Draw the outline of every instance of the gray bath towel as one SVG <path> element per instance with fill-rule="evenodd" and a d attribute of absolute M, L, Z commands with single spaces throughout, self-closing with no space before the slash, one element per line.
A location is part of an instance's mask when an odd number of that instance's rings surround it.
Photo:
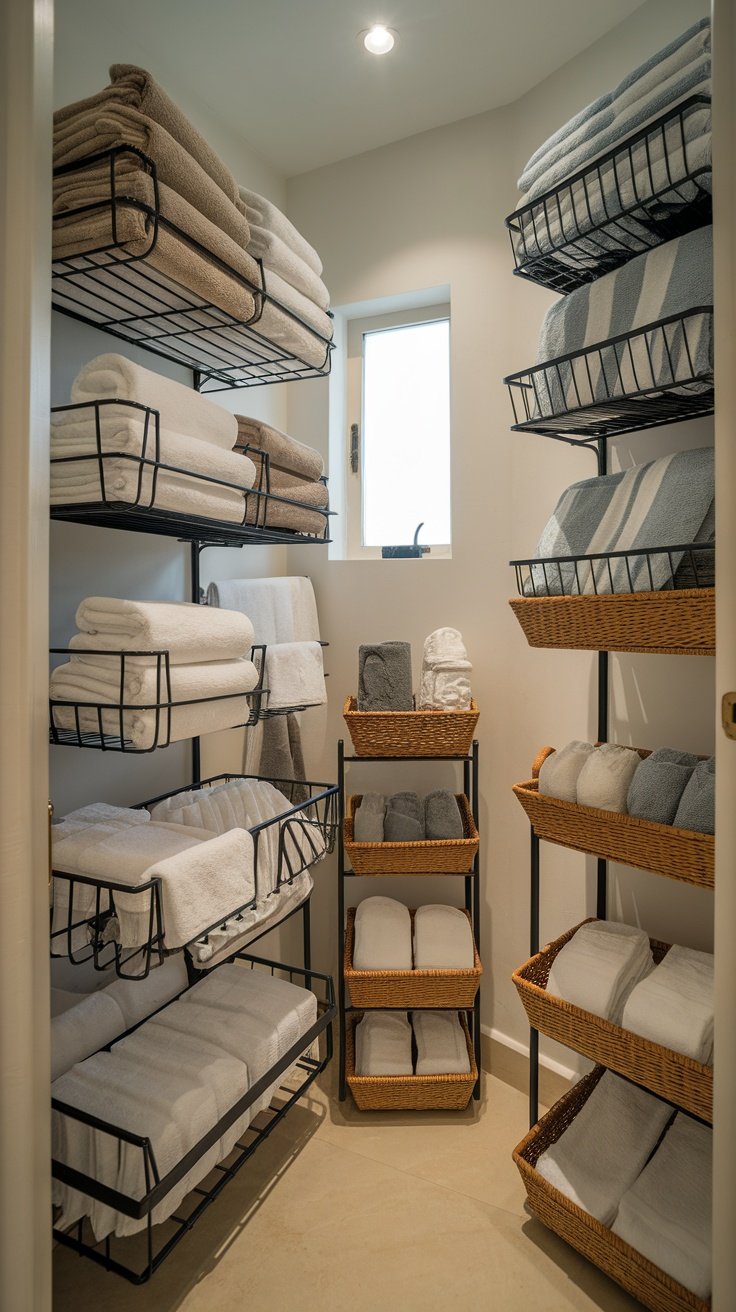
<path fill-rule="evenodd" d="M 363 711 L 408 711 L 413 710 L 411 656 L 411 646 L 408 642 L 391 641 L 378 644 L 364 644 L 359 647 L 359 671 L 358 710 Z"/>
<path fill-rule="evenodd" d="M 354 813 L 354 827 L 353 834 L 355 842 L 384 842 L 384 818 L 386 806 L 386 800 L 384 796 L 376 793 L 367 793 L 362 796 L 361 802 Z"/>
<path fill-rule="evenodd" d="M 630 784 L 627 800 L 628 813 L 639 818 L 667 825 L 673 824 L 683 793 L 697 763 L 697 759 L 694 755 L 665 748 L 654 752 L 639 765 Z"/>
<path fill-rule="evenodd" d="M 388 798 L 384 820 L 384 840 L 388 842 L 410 842 L 423 841 L 425 837 L 424 808 L 423 803 L 416 793 L 402 792 Z"/>
<path fill-rule="evenodd" d="M 679 828 L 710 834 L 715 833 L 715 756 L 707 760 L 698 762 L 684 791 L 674 819 L 674 825 Z"/>
<path fill-rule="evenodd" d="M 456 798 L 449 790 L 437 790 L 427 795 L 424 802 L 425 828 L 425 835 L 428 840 L 462 839 L 464 835 L 463 821 Z"/>
<path fill-rule="evenodd" d="M 294 806 L 309 797 L 309 790 L 301 781 L 305 779 L 305 770 L 298 719 L 295 713 L 268 717 L 264 721 L 259 773 L 264 777 L 281 781 L 288 780 L 295 781 L 289 788 L 280 784 L 281 789 Z"/>

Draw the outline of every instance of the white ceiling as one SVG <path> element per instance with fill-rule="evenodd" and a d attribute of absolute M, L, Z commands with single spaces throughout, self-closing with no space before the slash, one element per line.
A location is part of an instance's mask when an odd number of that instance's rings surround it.
<path fill-rule="evenodd" d="M 150 54 L 150 66 L 162 80 L 165 68 L 176 68 L 176 83 L 189 82 L 193 93 L 280 171 L 290 176 L 513 101 L 640 7 L 644 0 L 208 0 L 125 0 L 95 0 L 94 18 L 135 33 Z M 367 54 L 357 33 L 380 21 L 397 31 L 395 50 L 382 58 Z"/>

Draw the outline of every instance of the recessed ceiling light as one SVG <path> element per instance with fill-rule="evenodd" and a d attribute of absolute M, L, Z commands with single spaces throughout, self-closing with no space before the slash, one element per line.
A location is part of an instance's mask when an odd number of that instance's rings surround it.
<path fill-rule="evenodd" d="M 394 47 L 395 41 L 395 36 L 388 28 L 380 24 L 375 24 L 364 36 L 364 46 L 371 53 L 378 55 L 387 53 Z"/>

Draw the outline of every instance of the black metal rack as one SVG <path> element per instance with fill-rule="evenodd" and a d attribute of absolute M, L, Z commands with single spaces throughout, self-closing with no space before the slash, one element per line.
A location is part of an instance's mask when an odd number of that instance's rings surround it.
<path fill-rule="evenodd" d="M 517 588 L 520 597 L 536 597 L 629 594 L 647 591 L 665 590 L 714 587 L 715 543 L 704 542 L 662 547 L 650 547 L 577 556 L 562 556 L 509 561 L 515 571 Z"/>
<path fill-rule="evenodd" d="M 55 309 L 195 371 L 199 385 L 206 391 L 248 387 L 324 376 L 329 373 L 332 342 L 275 299 L 268 291 L 268 276 L 259 260 L 260 280 L 252 283 L 166 218 L 161 210 L 155 164 L 136 147 L 120 146 L 54 169 L 54 179 L 76 177 L 83 182 L 86 170 L 104 167 L 109 171 L 109 188 L 99 200 L 54 215 L 54 232 L 60 232 L 73 220 L 96 215 L 109 217 L 111 240 L 105 244 L 52 262 L 52 302 Z M 150 261 L 161 232 L 169 234 L 253 296 L 255 308 L 251 318 L 241 321 L 155 268 Z M 125 211 L 143 214 L 151 241 L 144 253 L 131 256 L 117 236 Z M 274 307 L 305 343 L 298 351 L 285 349 L 262 334 L 264 307 Z M 117 169 L 124 159 L 133 160 L 150 179 L 153 201 L 149 203 L 125 194 L 125 179 Z"/>
<path fill-rule="evenodd" d="M 346 755 L 344 740 L 338 742 L 337 772 L 338 806 L 337 839 L 338 865 L 337 880 L 338 886 L 337 944 L 338 956 L 339 1070 L 339 1098 L 343 1102 L 347 1095 L 346 1070 L 346 1036 L 347 1014 L 356 1010 L 362 1012 L 374 1009 L 369 1007 L 355 1008 L 347 1003 L 344 969 L 345 901 L 345 878 L 362 878 L 345 865 L 344 829 L 345 811 L 345 765 L 366 763 L 427 762 L 452 761 L 463 765 L 463 790 L 471 805 L 471 812 L 477 828 L 479 820 L 478 767 L 479 748 L 477 740 L 473 741 L 470 754 L 465 756 L 382 756 Z M 480 859 L 478 850 L 475 855 L 470 873 L 449 872 L 445 875 L 426 875 L 425 878 L 442 877 L 462 878 L 464 882 L 464 906 L 470 916 L 474 942 L 480 945 Z M 481 1057 L 480 992 L 478 988 L 472 1009 L 467 1012 L 478 1075 L 472 1097 L 478 1101 L 481 1090 Z M 458 1011 L 457 1005 L 436 1009 Z M 389 875 L 375 878 L 393 878 Z M 392 1010 L 382 1006 L 379 1010 Z"/>
<path fill-rule="evenodd" d="M 649 249 L 711 222 L 710 97 L 696 94 L 591 162 L 555 187 L 517 209 L 506 220 L 514 256 L 516 275 L 565 294 L 599 277 Z"/>

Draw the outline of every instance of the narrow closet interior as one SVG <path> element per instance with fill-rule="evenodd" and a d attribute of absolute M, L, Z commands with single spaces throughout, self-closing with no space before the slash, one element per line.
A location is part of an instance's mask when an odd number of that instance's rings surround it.
<path fill-rule="evenodd" d="M 719 34 L 704 0 L 620 0 L 609 6 L 523 0 L 513 22 L 504 4 L 363 6 L 129 4 L 124 17 L 108 0 L 56 0 L 51 260 L 49 754 L 52 1262 L 55 1311 L 284 1307 L 309 1297 L 329 1308 L 439 1308 L 472 1298 L 478 1307 L 729 1312 L 712 1279 L 715 811 L 715 545 L 712 47 Z"/>

